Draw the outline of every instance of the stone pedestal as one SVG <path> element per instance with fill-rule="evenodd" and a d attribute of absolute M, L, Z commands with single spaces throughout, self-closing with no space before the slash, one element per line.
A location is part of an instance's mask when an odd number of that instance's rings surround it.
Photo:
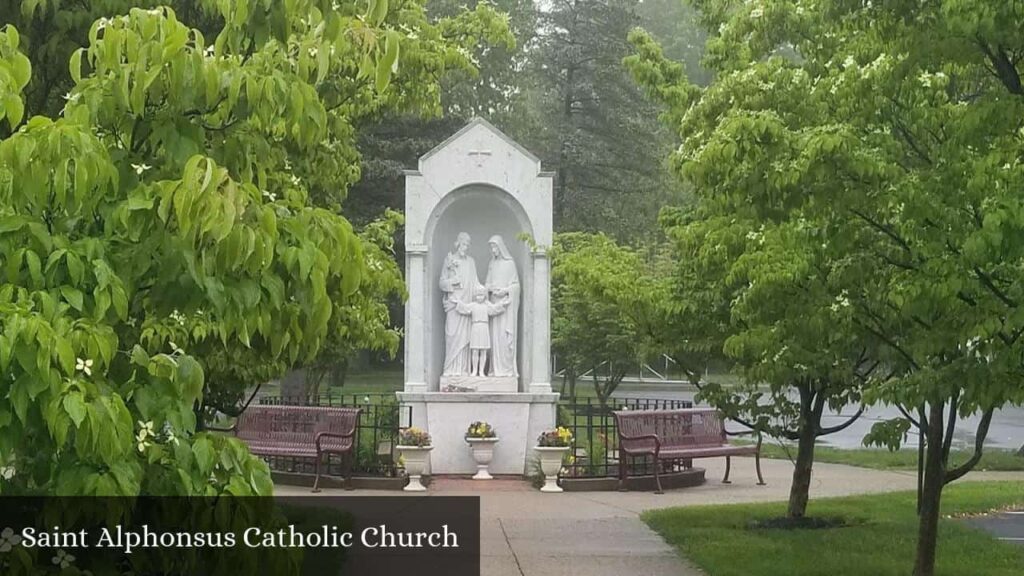
<path fill-rule="evenodd" d="M 440 380 L 440 392 L 470 392 L 493 393 L 513 393 L 518 392 L 518 378 L 514 376 L 501 377 L 493 376 L 449 376 L 441 375 Z"/>
<path fill-rule="evenodd" d="M 430 431 L 434 448 L 430 455 L 430 474 L 472 474 L 478 471 L 469 447 L 464 439 L 466 430 L 473 421 L 486 421 L 492 425 L 501 439 L 495 446 L 494 458 L 490 466 L 491 474 L 529 474 L 532 450 L 540 433 L 555 427 L 558 393 L 534 394 L 525 393 L 503 394 L 442 392 L 415 393 L 398 392 L 398 398 L 401 403 L 412 407 L 412 425 Z"/>

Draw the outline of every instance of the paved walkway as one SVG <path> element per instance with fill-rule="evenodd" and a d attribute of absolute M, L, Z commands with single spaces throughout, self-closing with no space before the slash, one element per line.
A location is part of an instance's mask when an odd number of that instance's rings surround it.
<path fill-rule="evenodd" d="M 724 472 L 724 462 L 706 461 L 708 482 L 702 486 L 669 491 L 661 495 L 645 492 L 586 492 L 543 494 L 519 480 L 498 480 L 486 483 L 454 479 L 438 479 L 426 495 L 476 495 L 481 497 L 482 576 L 617 576 L 623 574 L 642 574 L 654 576 L 699 576 L 701 572 L 690 565 L 639 519 L 639 513 L 649 509 L 692 505 L 781 501 L 787 500 L 792 466 L 787 460 L 762 460 L 766 486 L 757 486 L 751 459 L 734 460 L 731 486 L 718 482 Z M 880 471 L 830 464 L 816 464 L 811 493 L 812 501 L 819 498 L 915 489 L 916 473 Z M 1024 473 L 971 473 L 966 480 L 1024 480 Z M 361 490 L 354 492 L 325 490 L 321 494 L 383 496 L 409 493 Z M 310 495 L 307 489 L 278 485 L 277 495 Z"/>
<path fill-rule="evenodd" d="M 1024 510 L 1019 511 L 1012 511 L 974 518 L 968 518 L 967 522 L 987 531 L 1000 540 L 1014 544 L 1024 546 Z"/>

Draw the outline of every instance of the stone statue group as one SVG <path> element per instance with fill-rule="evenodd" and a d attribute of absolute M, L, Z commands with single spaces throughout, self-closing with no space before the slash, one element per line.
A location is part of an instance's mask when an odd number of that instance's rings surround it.
<path fill-rule="evenodd" d="M 501 236 L 495 234 L 488 241 L 492 255 L 484 284 L 480 284 L 474 259 L 468 255 L 471 237 L 465 231 L 457 235 L 453 251 L 446 256 L 440 278 L 440 288 L 443 294 L 443 308 L 445 312 L 445 360 L 442 374 L 446 376 L 518 376 L 516 354 L 518 309 L 520 297 L 520 283 L 515 263 Z"/>

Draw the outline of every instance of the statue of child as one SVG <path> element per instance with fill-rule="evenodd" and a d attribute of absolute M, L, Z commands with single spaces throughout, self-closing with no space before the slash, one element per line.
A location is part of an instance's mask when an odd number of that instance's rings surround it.
<path fill-rule="evenodd" d="M 489 318 L 500 314 L 504 312 L 510 301 L 508 297 L 496 303 L 487 302 L 488 291 L 485 287 L 478 285 L 473 291 L 473 303 L 458 303 L 458 313 L 470 316 L 472 323 L 470 333 L 471 367 L 470 375 L 483 377 L 487 355 L 491 347 L 489 324 Z"/>

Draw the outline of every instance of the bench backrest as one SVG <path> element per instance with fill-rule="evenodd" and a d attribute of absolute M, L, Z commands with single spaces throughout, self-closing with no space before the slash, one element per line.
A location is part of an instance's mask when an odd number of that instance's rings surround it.
<path fill-rule="evenodd" d="M 653 450 L 654 444 L 653 440 L 629 440 L 625 438 L 654 434 L 658 436 L 662 447 L 689 447 L 720 446 L 727 443 L 725 429 L 720 415 L 717 410 L 709 408 L 695 409 L 627 411 L 617 411 L 613 412 L 619 432 L 620 446 L 626 450 Z"/>
<path fill-rule="evenodd" d="M 357 425 L 360 409 L 331 407 L 274 405 L 276 406 L 249 406 L 238 419 L 236 425 L 236 436 L 247 442 L 259 442 L 265 444 L 293 444 L 312 445 L 317 435 L 322 432 L 345 435 L 353 434 Z M 346 448 L 352 444 L 351 438 L 339 443 L 339 439 L 330 438 L 321 443 L 324 448 Z"/>

